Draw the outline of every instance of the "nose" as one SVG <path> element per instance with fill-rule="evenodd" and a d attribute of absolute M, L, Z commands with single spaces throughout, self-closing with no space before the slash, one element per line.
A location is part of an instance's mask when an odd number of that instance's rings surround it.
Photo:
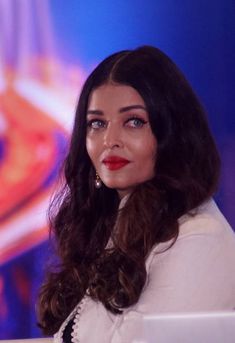
<path fill-rule="evenodd" d="M 105 131 L 104 138 L 104 145 L 105 147 L 110 149 L 123 147 L 123 141 L 121 135 L 120 129 L 117 128 L 117 126 L 111 124 L 109 125 L 108 125 Z"/>

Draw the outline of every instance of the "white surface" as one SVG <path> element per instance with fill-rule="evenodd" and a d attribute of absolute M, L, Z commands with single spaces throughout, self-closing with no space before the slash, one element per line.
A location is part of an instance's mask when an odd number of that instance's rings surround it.
<path fill-rule="evenodd" d="M 38 338 L 34 339 L 26 339 L 10 340 L 0 340 L 1 343 L 51 343 L 53 342 L 53 338 Z"/>
<path fill-rule="evenodd" d="M 235 312 L 212 312 L 210 313 L 180 314 L 148 316 L 144 317 L 144 342 L 149 343 L 191 343 L 235 343 Z"/>

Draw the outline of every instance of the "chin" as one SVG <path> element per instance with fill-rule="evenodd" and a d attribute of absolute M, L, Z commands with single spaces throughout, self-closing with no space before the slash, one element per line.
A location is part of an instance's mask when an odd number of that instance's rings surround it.
<path fill-rule="evenodd" d="M 104 181 L 105 186 L 112 189 L 118 189 L 116 190 L 121 189 L 123 189 L 123 187 L 119 185 L 118 185 L 115 183 L 105 183 Z"/>
<path fill-rule="evenodd" d="M 133 185 L 133 183 L 126 182 L 125 184 L 122 180 L 122 182 L 111 182 L 111 180 L 108 181 L 110 182 L 102 182 L 104 183 L 106 187 L 116 190 L 119 195 L 125 195 L 131 193 L 131 192 L 135 187 L 137 185 Z"/>
<path fill-rule="evenodd" d="M 133 187 L 129 184 L 128 184 L 121 182 L 117 182 L 109 180 L 110 181 L 103 181 L 103 183 L 104 183 L 106 187 L 113 189 L 119 190 L 123 190 Z"/>

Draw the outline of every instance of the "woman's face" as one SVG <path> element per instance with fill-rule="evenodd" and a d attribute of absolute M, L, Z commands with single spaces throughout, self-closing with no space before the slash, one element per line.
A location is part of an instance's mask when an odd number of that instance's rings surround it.
<path fill-rule="evenodd" d="M 87 151 L 95 169 L 103 182 L 106 186 L 117 190 L 120 197 L 122 197 L 129 193 L 139 184 L 151 179 L 154 175 L 154 171 L 157 147 L 157 141 L 150 127 L 149 118 L 144 101 L 138 92 L 133 88 L 129 86 L 116 84 L 104 84 L 93 91 L 90 96 L 88 105 L 87 116 L 87 132 L 86 145 Z"/>

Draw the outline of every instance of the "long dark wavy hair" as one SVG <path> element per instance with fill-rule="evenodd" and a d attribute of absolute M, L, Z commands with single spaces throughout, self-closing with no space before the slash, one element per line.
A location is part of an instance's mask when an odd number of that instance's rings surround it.
<path fill-rule="evenodd" d="M 50 270 L 40 292 L 38 304 L 38 313 L 39 325 L 45 334 L 54 334 L 76 304 L 87 294 L 94 299 L 101 302 L 110 311 L 115 314 L 122 313 L 123 309 L 135 304 L 138 300 L 146 280 L 145 261 L 153 246 L 164 241 L 174 242 L 177 238 L 179 228 L 178 219 L 198 206 L 212 196 L 217 187 L 220 165 L 219 156 L 206 119 L 205 112 L 189 84 L 177 67 L 163 52 L 156 48 L 148 46 L 144 46 L 131 51 L 121 51 L 110 56 L 98 65 L 85 82 L 78 103 L 69 151 L 64 164 L 65 186 L 60 194 L 60 201 L 55 202 L 51 209 L 51 229 L 56 245 L 60 263 L 56 268 Z M 86 149 L 86 118 L 89 96 L 94 89 L 109 82 L 133 87 L 143 97 L 149 116 L 150 124 L 157 141 L 157 153 L 154 178 L 138 185 L 129 197 L 124 208 L 118 210 L 119 201 L 117 192 L 103 185 L 101 189 L 95 189 L 94 184 L 95 171 Z M 107 243 L 111 237 L 112 243 L 111 247 L 107 249 Z"/>

